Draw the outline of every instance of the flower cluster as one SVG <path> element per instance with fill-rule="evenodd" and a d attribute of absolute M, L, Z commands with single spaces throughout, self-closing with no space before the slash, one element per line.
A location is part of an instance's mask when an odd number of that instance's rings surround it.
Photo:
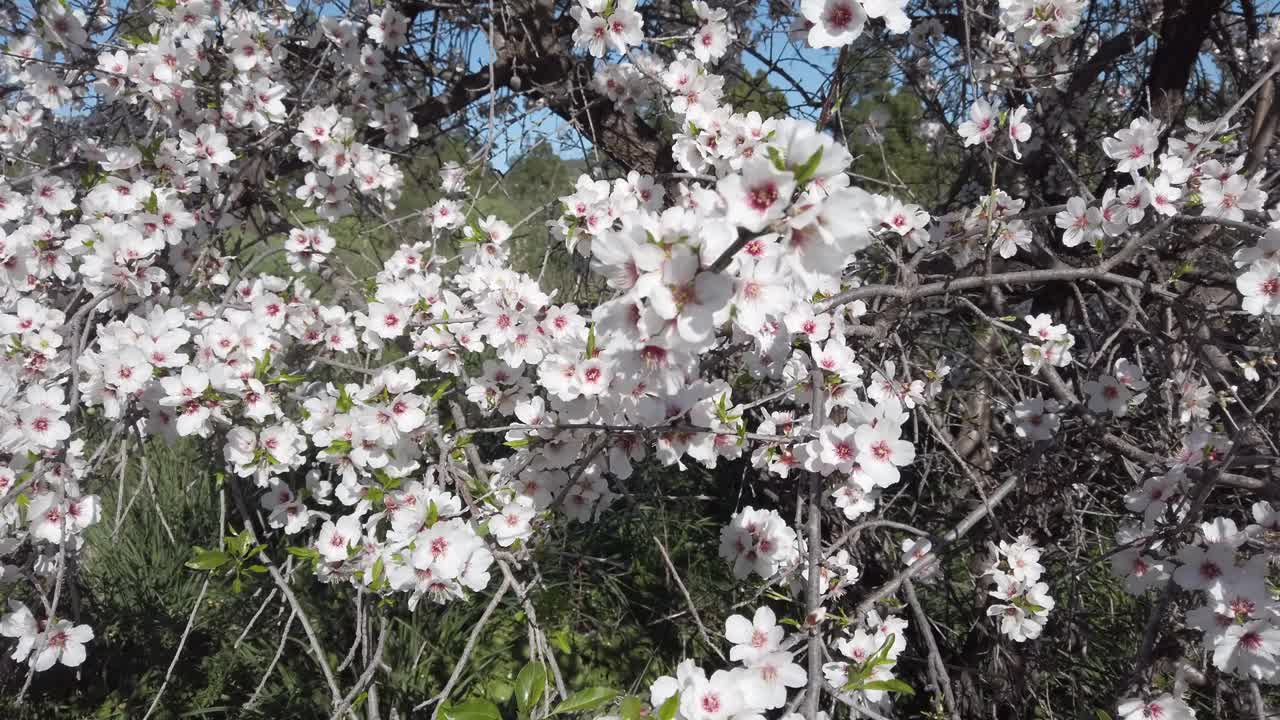
<path fill-rule="evenodd" d="M 910 28 L 911 22 L 905 13 L 906 0 L 802 0 L 800 7 L 801 14 L 795 32 L 804 34 L 810 46 L 817 48 L 840 47 L 850 44 L 862 34 L 869 18 L 882 18 L 888 30 L 893 33 L 906 33 Z"/>
<path fill-rule="evenodd" d="M 672 716 L 681 720 L 727 720 L 731 718 L 761 717 L 765 711 L 783 708 L 786 704 L 789 689 L 805 687 L 808 677 L 805 669 L 792 659 L 796 637 L 789 638 L 769 607 L 756 609 L 752 620 L 740 615 L 731 615 L 725 623 L 725 638 L 734 644 L 730 651 L 730 660 L 742 665 L 708 674 L 691 660 L 685 660 L 677 666 L 676 675 L 659 677 L 650 687 L 650 701 L 653 708 L 661 708 L 669 702 L 677 703 Z"/>
<path fill-rule="evenodd" d="M 986 99 L 977 99 L 970 109 L 969 118 L 957 126 L 957 132 L 964 140 L 965 147 L 980 144 L 990 146 L 1002 128 L 1009 141 L 1011 150 L 1016 158 L 1021 159 L 1020 143 L 1027 143 L 1031 136 L 1032 130 L 1031 125 L 1024 120 L 1029 110 L 1024 106 L 1020 106 L 1011 112 L 997 112 Z"/>
<path fill-rule="evenodd" d="M 735 577 L 745 578 L 752 573 L 769 580 L 782 568 L 794 564 L 799 558 L 796 534 L 775 510 L 758 510 L 748 507 L 733 516 L 730 523 L 723 528 L 720 535 L 720 556 L 732 563 Z"/>
<path fill-rule="evenodd" d="M 1083 390 L 1088 396 L 1088 409 L 1095 413 L 1109 413 L 1116 417 L 1125 417 L 1131 405 L 1140 405 L 1146 398 L 1145 392 L 1149 386 L 1140 368 L 1125 358 L 1119 358 L 1115 360 L 1113 375 L 1102 374 L 1097 380 L 1084 383 Z"/>
<path fill-rule="evenodd" d="M 629 48 L 639 45 L 643 40 L 643 19 L 636 9 L 635 0 L 584 0 L 570 11 L 578 24 L 573 36 L 575 47 L 587 50 L 593 57 L 601 58 L 609 51 L 625 55 Z"/>
<path fill-rule="evenodd" d="M 1079 24 L 1087 4 L 1084 0 L 1000 0 L 1000 23 L 1005 32 L 1010 33 L 1018 43 L 1029 43 L 1034 46 L 1039 46 L 1047 42 L 1071 37 Z"/>
<path fill-rule="evenodd" d="M 1032 372 L 1037 372 L 1046 365 L 1053 367 L 1067 367 L 1072 361 L 1071 351 L 1075 343 L 1075 338 L 1063 324 L 1053 324 L 1052 317 L 1043 313 L 1036 316 L 1026 315 L 1024 320 L 1028 325 L 1028 334 L 1037 342 L 1023 343 L 1022 349 L 1023 364 L 1029 366 Z"/>
<path fill-rule="evenodd" d="M 835 646 L 844 659 L 824 664 L 822 669 L 826 681 L 836 695 L 853 708 L 876 708 L 888 702 L 894 692 L 901 692 L 903 683 L 896 679 L 894 671 L 898 658 L 907 647 L 905 634 L 908 622 L 893 615 L 882 617 L 872 610 L 865 616 L 863 624 L 835 641 Z"/>
<path fill-rule="evenodd" d="M 1005 541 L 990 545 L 991 565 L 985 574 L 996 587 L 987 594 L 998 599 L 986 609 L 989 617 L 998 618 L 1000 632 L 1016 642 L 1024 642 L 1039 637 L 1049 614 L 1054 608 L 1054 599 L 1048 595 L 1048 585 L 1040 579 L 1045 568 L 1039 563 L 1041 552 L 1029 537 L 1023 535 L 1011 543 Z"/>
<path fill-rule="evenodd" d="M 993 184 L 947 217 L 855 186 L 850 149 L 813 121 L 743 112 L 726 103 L 726 79 L 711 72 L 740 37 L 728 10 L 695 0 L 683 45 L 645 53 L 644 20 L 634 0 L 582 0 L 569 11 L 598 92 L 622 112 L 670 115 L 675 177 L 580 175 L 550 230 L 606 287 L 599 303 L 581 307 L 512 266 L 513 225 L 475 210 L 463 165 L 445 163 L 420 236 L 405 237 L 368 277 L 347 278 L 332 223 L 351 214 L 381 215 L 399 201 L 406 177 L 393 159 L 417 148 L 440 103 L 414 103 L 402 72 L 422 26 L 389 3 L 350 13 L 257 12 L 236 3 L 176 0 L 156 4 L 153 25 L 122 42 L 98 43 L 108 18 L 47 1 L 27 34 L 7 41 L 0 147 L 9 156 L 36 145 L 41 164 L 30 174 L 7 173 L 0 185 L 0 579 L 7 589 L 57 585 L 102 513 L 93 478 L 109 443 L 86 448 L 89 423 L 102 423 L 144 452 L 153 443 L 196 438 L 210 468 L 261 509 L 268 543 L 281 541 L 318 579 L 408 606 L 464 600 L 490 586 L 493 566 L 537 543 L 546 525 L 597 522 L 629 491 L 641 462 L 676 469 L 735 461 L 781 479 L 821 479 L 823 493 L 851 522 L 871 512 L 916 460 L 912 414 L 931 409 L 951 368 L 931 352 L 923 365 L 874 358 L 882 306 L 846 299 L 898 268 L 909 297 L 934 259 L 963 267 L 1027 260 L 1044 217 Z M 1111 568 L 1135 595 L 1171 581 L 1202 603 L 1186 616 L 1218 670 L 1249 680 L 1276 681 L 1280 607 L 1266 583 L 1266 534 L 1280 531 L 1280 513 L 1261 501 L 1244 531 L 1226 516 L 1204 522 L 1192 488 L 1226 466 L 1233 444 L 1209 422 L 1220 393 L 1192 369 L 1171 373 L 1169 420 L 1181 443 L 1124 500 L 1141 521 L 1121 530 Z M 1141 117 L 1101 142 L 1123 186 L 1074 197 L 1052 211 L 1067 249 L 1132 236 L 1144 222 L 1188 217 L 1245 229 L 1267 201 L 1265 176 L 1226 156 L 1226 122 L 1189 121 L 1158 158 L 1163 125 Z M 681 720 L 744 720 L 780 710 L 808 679 L 772 610 L 727 619 L 733 667 L 709 674 L 689 660 L 651 686 L 652 705 Z M 824 678 L 842 701 L 870 712 L 906 686 L 894 673 L 908 623 L 872 612 L 833 642 L 842 660 L 824 665 Z M 751 506 L 738 510 L 721 530 L 719 552 L 738 579 L 790 580 L 793 595 L 807 589 L 812 554 L 777 509 Z M 1028 43 L 1044 57 L 1080 24 L 1081 0 L 1001 0 L 999 21 L 1007 35 L 976 39 L 978 91 L 994 98 Z M 1039 637 L 1053 606 L 1036 545 L 1025 537 L 991 547 L 989 614 L 1016 643 Z M 57 591 L 41 618 L 16 599 L 0 620 L 0 634 L 17 641 L 12 657 L 38 671 L 82 664 L 93 629 L 61 618 Z M 905 0 L 802 0 L 794 33 L 814 48 L 847 47 L 878 18 L 893 35 L 910 30 Z M 993 164 L 1034 152 L 1030 103 L 1002 111 L 979 98 L 957 129 L 965 147 L 988 146 Z M 1247 315 L 1280 315 L 1280 214 L 1273 210 L 1267 231 L 1233 257 Z M 1091 412 L 1124 419 L 1147 396 L 1141 355 L 1082 385 Z M 1047 314 L 1030 315 L 1021 361 L 1033 373 L 1072 366 L 1075 337 Z M 819 558 L 819 606 L 805 624 L 821 640 L 827 611 L 861 575 L 847 548 Z M 1047 446 L 1060 427 L 1059 401 L 1028 395 L 1011 407 L 1015 435 Z M 60 124 L 116 117 L 152 128 L 143 141 L 112 132 L 41 145 Z M 932 543 L 921 535 L 902 542 L 902 561 L 926 581 L 933 570 Z M 1125 701 L 1121 715 L 1193 716 L 1179 699 Z M 943 29 L 935 18 L 904 41 L 921 61 Z M 255 198 L 294 174 L 305 176 L 291 198 Z M 345 69 L 343 76 L 304 83 L 292 67 Z M 252 264 L 235 257 L 248 237 L 264 240 Z M 1059 60 L 1045 60 L 1043 77 L 1065 77 Z M 490 30 L 491 56 L 505 54 Z M 1257 358 L 1240 366 L 1256 380 Z M 257 267 L 278 252 L 285 264 Z M 1176 531 L 1199 527 L 1193 543 Z"/>
<path fill-rule="evenodd" d="M 94 639 L 94 634 L 90 626 L 83 624 L 77 625 L 67 620 L 43 621 L 38 619 L 26 605 L 16 600 L 9 600 L 9 612 L 0 617 L 0 635 L 17 639 L 17 645 L 10 657 L 19 662 L 28 662 L 36 672 L 46 671 L 58 663 L 71 668 L 81 666 L 87 655 L 85 644 Z"/>

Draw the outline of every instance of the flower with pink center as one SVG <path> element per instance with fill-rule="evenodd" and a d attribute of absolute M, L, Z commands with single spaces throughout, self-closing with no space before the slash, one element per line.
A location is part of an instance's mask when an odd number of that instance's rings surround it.
<path fill-rule="evenodd" d="M 807 36 L 810 46 L 817 48 L 830 47 L 840 47 L 849 44 L 861 34 L 867 19 L 867 14 L 858 0 L 803 0 L 801 4 L 801 15 L 811 24 Z"/>
<path fill-rule="evenodd" d="M 775 614 L 771 608 L 763 606 L 756 610 L 751 620 L 741 615 L 733 615 L 726 619 L 725 628 L 725 638 L 734 645 L 730 651 L 730 660 L 750 666 L 779 648 L 785 634 L 784 629 L 777 624 Z"/>
<path fill-rule="evenodd" d="M 341 517 L 336 523 L 332 521 L 326 521 L 318 534 L 315 547 L 325 562 L 334 563 L 347 561 L 349 554 L 349 550 L 360 546 L 363 534 L 359 515 L 354 514 Z"/>
<path fill-rule="evenodd" d="M 758 232 L 782 216 L 791 203 L 791 196 L 795 188 L 794 176 L 791 172 L 777 169 L 769 159 L 762 157 L 754 157 L 744 163 L 740 174 L 731 175 L 721 180 L 717 189 L 726 203 L 727 219 L 749 231 Z"/>
<path fill-rule="evenodd" d="M 892 422 L 880 422 L 875 425 L 865 424 L 858 427 L 854 436 L 858 450 L 856 461 L 867 476 L 877 487 L 885 487 L 897 483 L 900 477 L 899 467 L 909 465 L 915 458 L 914 446 L 908 441 L 901 439 L 901 428 Z"/>
<path fill-rule="evenodd" d="M 1280 315 L 1280 262 L 1266 260 L 1256 262 L 1244 273 L 1236 278 L 1237 288 L 1243 297 L 1242 308 L 1251 315 Z"/>

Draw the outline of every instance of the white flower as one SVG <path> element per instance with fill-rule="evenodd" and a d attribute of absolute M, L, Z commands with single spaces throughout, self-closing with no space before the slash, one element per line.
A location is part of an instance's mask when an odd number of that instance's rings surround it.
<path fill-rule="evenodd" d="M 1122 701 L 1117 708 L 1121 720 L 1195 720 L 1195 712 L 1183 701 L 1169 694 L 1165 694 L 1148 700 L 1144 700 L 1132 698 Z"/>
<path fill-rule="evenodd" d="M 812 24 L 807 36 L 810 46 L 817 48 L 828 47 L 839 47 L 849 44 L 861 34 L 868 15 L 858 0 L 802 0 L 801 9 L 802 16 Z"/>
<path fill-rule="evenodd" d="M 1242 308 L 1251 315 L 1280 315 L 1280 262 L 1272 261 L 1260 261 L 1254 263 L 1246 272 L 1237 277 L 1236 283 L 1238 291 L 1243 295 Z"/>
<path fill-rule="evenodd" d="M 736 675 L 727 671 L 721 670 L 714 673 L 709 680 L 702 678 L 694 678 L 691 686 L 681 692 L 679 709 L 681 716 L 687 720 L 728 720 L 742 709 L 744 700 Z"/>
<path fill-rule="evenodd" d="M 901 439 L 901 427 L 893 423 L 881 422 L 874 426 L 867 424 L 859 426 L 854 435 L 857 451 L 856 460 L 862 470 L 877 487 L 887 487 L 898 482 L 900 475 L 898 468 L 912 463 L 915 458 L 914 446 L 908 441 Z"/>
<path fill-rule="evenodd" d="M 1013 152 L 1017 159 L 1021 159 L 1021 152 L 1019 148 L 1019 143 L 1026 143 L 1030 138 L 1032 131 L 1031 125 L 1023 121 L 1029 110 L 1024 106 L 1018 106 L 1008 117 L 1008 131 Z"/>
<path fill-rule="evenodd" d="M 1266 199 L 1266 194 L 1256 188 L 1254 183 L 1248 181 L 1242 176 L 1233 174 L 1224 181 L 1210 178 L 1202 181 L 1200 191 L 1203 208 L 1203 215 L 1207 217 L 1219 217 L 1226 220 L 1239 221 L 1244 218 L 1244 210 L 1260 210 Z"/>
<path fill-rule="evenodd" d="M 964 145 L 989 144 L 998 129 L 998 118 L 990 103 L 983 99 L 977 99 L 971 107 L 969 113 L 969 118 L 961 123 L 957 129 L 961 137 L 965 140 Z"/>
<path fill-rule="evenodd" d="M 1115 135 L 1104 139 L 1102 145 L 1107 156 L 1118 161 L 1116 172 L 1126 173 L 1132 170 L 1140 170 L 1151 165 L 1153 161 L 1153 155 L 1159 144 L 1159 126 L 1157 122 L 1136 118 L 1130 124 L 1129 128 L 1118 131 Z"/>
<path fill-rule="evenodd" d="M 730 523 L 722 529 L 720 540 L 720 556 L 733 563 L 735 576 L 745 579 L 752 571 L 763 578 L 770 578 L 783 566 L 794 561 L 799 556 L 795 532 L 789 528 L 778 513 L 773 510 L 756 510 L 749 506 L 732 517 Z"/>
<path fill-rule="evenodd" d="M 532 535 L 532 527 L 531 522 L 537 512 L 531 507 L 518 501 L 506 505 L 501 512 L 493 516 L 488 523 L 489 530 L 498 544 L 503 547 L 509 547 L 519 540 L 525 540 Z"/>
<path fill-rule="evenodd" d="M 643 40 L 643 19 L 635 9 L 635 0 L 618 0 L 615 4 L 613 11 L 606 20 L 606 42 L 612 49 L 621 54 L 625 54 L 630 47 L 639 45 Z"/>
<path fill-rule="evenodd" d="M 68 620 L 58 620 L 49 626 L 43 634 L 37 651 L 32 662 L 34 669 L 38 672 L 45 671 L 58 662 L 68 667 L 77 667 L 83 663 L 86 657 L 85 644 L 94 639 L 93 629 L 87 625 L 74 625 Z"/>
<path fill-rule="evenodd" d="M 1083 389 L 1089 396 L 1088 406 L 1091 411 L 1096 413 L 1109 412 L 1118 417 L 1122 417 L 1127 413 L 1128 405 L 1132 395 L 1128 388 L 1118 380 L 1109 375 L 1101 375 L 1097 381 L 1090 381 L 1085 383 Z"/>
<path fill-rule="evenodd" d="M 331 521 L 326 521 L 322 527 L 316 539 L 316 547 L 326 562 L 333 563 L 347 561 L 350 549 L 358 547 L 362 540 L 362 531 L 359 515 L 353 514 L 341 517 L 336 524 Z"/>
<path fill-rule="evenodd" d="M 1277 657 L 1280 653 L 1280 629 L 1267 620 L 1254 620 L 1243 624 L 1234 624 L 1225 631 L 1215 644 L 1213 650 L 1213 664 L 1219 668 L 1236 675 L 1256 680 L 1270 681 L 1277 674 Z"/>
<path fill-rule="evenodd" d="M 775 613 L 768 606 L 762 606 L 755 611 L 752 621 L 741 615 L 733 615 L 726 619 L 725 630 L 725 638 L 734 645 L 730 651 L 730 660 L 750 666 L 779 648 L 785 633 L 783 628 L 777 625 Z"/>
<path fill-rule="evenodd" d="M 1052 399 L 1046 401 L 1039 396 L 1022 400 L 1014 407 L 1013 418 L 1015 425 L 1015 433 L 1020 437 L 1033 441 L 1041 441 L 1051 439 L 1056 432 L 1060 422 L 1059 417 L 1055 414 L 1059 408 L 1057 401 Z"/>
<path fill-rule="evenodd" d="M 765 709 L 774 709 L 784 707 L 787 701 L 787 689 L 806 686 L 807 674 L 803 667 L 793 662 L 791 652 L 777 651 L 762 656 L 740 676 L 740 687 L 747 706 Z"/>
<path fill-rule="evenodd" d="M 1134 392 L 1143 393 L 1149 386 L 1141 369 L 1126 358 L 1118 358 L 1114 364 L 1113 375 L 1119 383 Z"/>
<path fill-rule="evenodd" d="M 1065 247 L 1074 247 L 1085 242 L 1091 242 L 1103 235 L 1101 228 L 1102 219 L 1100 210 L 1095 207 L 1088 207 L 1084 199 L 1080 197 L 1071 197 L 1067 203 L 1067 209 L 1058 213 L 1055 217 L 1055 223 L 1057 227 L 1064 229 L 1062 242 Z"/>
<path fill-rule="evenodd" d="M 26 605 L 16 600 L 9 599 L 10 612 L 0 618 L 0 635 L 17 639 L 18 643 L 11 655 L 12 659 L 21 662 L 26 661 L 40 636 L 39 623 Z"/>
<path fill-rule="evenodd" d="M 778 170 L 768 158 L 754 157 L 744 163 L 741 174 L 730 175 L 720 181 L 717 188 L 726 203 L 728 220 L 756 233 L 773 221 L 781 218 L 791 201 L 791 195 L 795 186 L 792 172 Z"/>

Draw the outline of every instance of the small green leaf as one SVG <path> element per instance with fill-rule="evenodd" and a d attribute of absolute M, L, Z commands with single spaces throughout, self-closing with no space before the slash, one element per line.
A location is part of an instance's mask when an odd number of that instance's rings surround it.
<path fill-rule="evenodd" d="M 225 552 L 214 550 L 198 550 L 194 558 L 186 563 L 186 567 L 197 570 L 208 571 L 216 569 L 230 561 L 230 556 Z"/>
<path fill-rule="evenodd" d="M 629 695 L 623 699 L 620 705 L 620 715 L 623 720 L 641 720 L 643 709 L 643 703 L 639 698 L 633 695 Z"/>
<path fill-rule="evenodd" d="M 540 663 L 529 662 L 520 671 L 516 679 L 515 691 L 518 709 L 522 715 L 527 713 L 530 709 L 534 707 L 541 698 L 545 689 L 547 678 L 545 666 Z"/>
<path fill-rule="evenodd" d="M 426 521 L 426 527 L 432 527 L 439 520 L 439 510 L 434 500 L 430 501 Z"/>
<path fill-rule="evenodd" d="M 795 180 L 798 185 L 806 183 L 814 177 L 823 157 L 824 148 L 820 146 L 809 158 L 805 163 L 796 168 L 795 173 Z"/>
<path fill-rule="evenodd" d="M 1113 720 L 1110 714 L 1104 710 L 1100 709 L 1095 709 L 1094 714 L 1096 720 Z"/>
<path fill-rule="evenodd" d="M 260 564 L 255 564 L 253 565 L 247 566 L 246 571 L 258 574 L 263 574 L 269 571 L 266 567 Z"/>
<path fill-rule="evenodd" d="M 312 547 L 288 547 L 287 552 L 291 555 L 306 560 L 319 559 L 319 554 L 318 550 Z"/>
<path fill-rule="evenodd" d="M 345 386 L 340 388 L 340 393 L 336 405 L 337 410 L 342 413 L 349 412 L 353 406 L 354 402 L 347 390 Z"/>
<path fill-rule="evenodd" d="M 501 678 L 495 678 L 490 680 L 486 687 L 486 693 L 487 697 L 497 703 L 505 703 L 510 700 L 513 693 L 513 688 L 510 682 Z"/>
<path fill-rule="evenodd" d="M 620 693 L 615 689 L 600 687 L 591 687 L 574 693 L 562 702 L 553 710 L 552 715 L 588 711 L 598 708 L 614 700 Z"/>
<path fill-rule="evenodd" d="M 770 145 L 767 148 L 767 154 L 769 159 L 777 170 L 781 172 L 786 171 L 785 160 L 779 149 L 776 146 Z"/>
<path fill-rule="evenodd" d="M 906 695 L 915 695 L 914 689 L 902 680 L 894 678 L 887 680 L 870 681 L 863 684 L 861 690 L 878 690 L 893 693 L 898 693 Z"/>
<path fill-rule="evenodd" d="M 266 370 L 271 366 L 271 353 L 268 349 L 255 365 L 255 369 L 254 376 L 260 379 L 265 377 Z"/>
<path fill-rule="evenodd" d="M 498 710 L 494 703 L 488 700 L 480 699 L 472 699 L 459 703 L 446 703 L 441 706 L 441 716 L 446 720 L 502 720 Z"/>
<path fill-rule="evenodd" d="M 451 379 L 447 379 L 438 385 L 431 397 L 431 401 L 433 404 L 440 400 L 440 399 L 448 390 L 452 385 L 453 381 Z"/>
<path fill-rule="evenodd" d="M 658 710 L 658 716 L 659 720 L 674 720 L 679 707 L 680 693 L 678 691 L 661 704 Z"/>
<path fill-rule="evenodd" d="M 596 348 L 596 337 L 594 331 L 594 325 L 589 327 L 589 331 L 586 348 L 586 359 L 590 359 L 594 357 Z"/>

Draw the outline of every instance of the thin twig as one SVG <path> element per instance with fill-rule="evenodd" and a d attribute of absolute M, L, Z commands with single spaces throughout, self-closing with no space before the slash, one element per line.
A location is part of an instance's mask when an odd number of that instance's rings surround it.
<path fill-rule="evenodd" d="M 657 536 L 653 536 L 653 540 L 657 544 L 663 559 L 677 586 L 682 594 L 703 639 L 710 648 L 719 656 L 722 661 L 727 661 L 720 649 L 710 636 L 686 587 L 682 581 L 679 574 L 671 560 L 665 547 Z"/>

